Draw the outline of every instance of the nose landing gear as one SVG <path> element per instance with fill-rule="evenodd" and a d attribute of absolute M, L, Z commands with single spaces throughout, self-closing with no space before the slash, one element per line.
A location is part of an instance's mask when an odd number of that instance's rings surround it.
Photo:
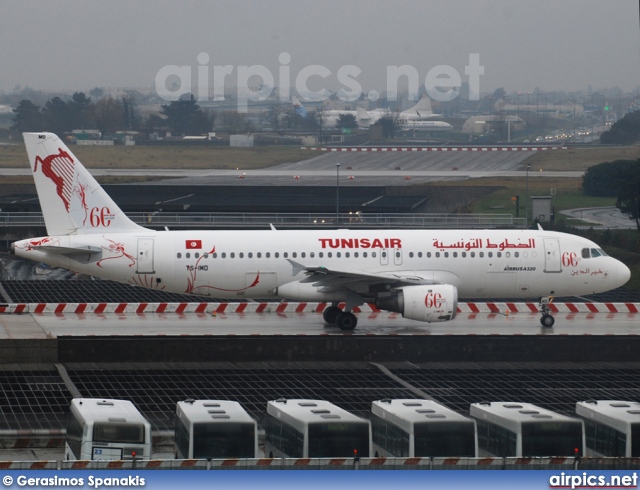
<path fill-rule="evenodd" d="M 546 328 L 550 328 L 554 325 L 555 321 L 554 317 L 549 313 L 550 311 L 549 304 L 553 301 L 553 297 L 542 297 L 540 300 L 540 311 L 542 315 L 540 321 L 542 326 Z"/>

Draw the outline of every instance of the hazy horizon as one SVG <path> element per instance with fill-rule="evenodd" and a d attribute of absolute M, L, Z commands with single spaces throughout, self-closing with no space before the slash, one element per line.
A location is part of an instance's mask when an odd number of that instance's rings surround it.
<path fill-rule="evenodd" d="M 214 86 L 214 66 L 229 65 L 234 73 L 224 84 L 234 87 L 239 66 L 261 65 L 274 75 L 277 87 L 282 70 L 282 52 L 290 56 L 287 68 L 292 88 L 301 69 L 315 64 L 326 68 L 331 75 L 324 78 L 315 74 L 308 83 L 314 90 L 341 88 L 335 76 L 340 68 L 351 65 L 361 71 L 356 78 L 364 91 L 385 90 L 387 66 L 408 65 L 416 69 L 421 85 L 430 69 L 447 64 L 467 82 L 466 67 L 472 54 L 477 54 L 484 73 L 479 77 L 480 91 L 486 93 L 503 86 L 507 91 L 531 92 L 535 89 L 571 91 L 617 87 L 628 93 L 637 89 L 640 79 L 640 40 L 638 1 L 579 0 L 520 2 L 505 0 L 429 0 L 354 0 L 346 2 L 314 0 L 272 0 L 258 3 L 202 0 L 139 2 L 116 0 L 89 3 L 78 0 L 61 0 L 47 4 L 30 0 L 19 2 L 5 2 L 0 31 L 0 92 L 10 92 L 18 85 L 38 90 L 87 91 L 94 87 L 153 87 L 159 72 L 168 65 L 191 66 L 192 80 L 196 85 L 198 65 L 207 70 L 210 89 Z M 197 63 L 200 52 L 208 55 L 207 63 Z"/>

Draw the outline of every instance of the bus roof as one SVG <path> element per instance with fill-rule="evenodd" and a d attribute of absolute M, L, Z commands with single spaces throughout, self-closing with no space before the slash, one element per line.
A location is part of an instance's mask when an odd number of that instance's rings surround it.
<path fill-rule="evenodd" d="M 577 414 L 587 419 L 592 419 L 610 426 L 618 428 L 623 426 L 620 424 L 640 423 L 640 403 L 631 401 L 615 400 L 587 400 L 578 402 L 577 401 L 575 410 Z"/>
<path fill-rule="evenodd" d="M 267 402 L 267 413 L 286 422 L 299 429 L 303 426 L 312 423 L 351 422 L 363 422 L 369 424 L 369 421 L 353 414 L 325 400 L 299 399 L 279 399 Z"/>
<path fill-rule="evenodd" d="M 187 400 L 177 402 L 176 410 L 179 417 L 183 415 L 192 423 L 222 423 L 231 421 L 236 422 L 246 422 L 256 424 L 255 420 L 249 415 L 239 402 L 224 400 Z"/>
<path fill-rule="evenodd" d="M 580 419 L 566 416 L 529 403 L 513 402 L 479 402 L 470 405 L 470 414 L 474 417 L 480 420 L 486 420 L 514 430 L 524 422 L 576 422 L 583 423 Z"/>
<path fill-rule="evenodd" d="M 475 421 L 458 413 L 439 403 L 432 400 L 416 399 L 383 399 L 372 402 L 371 412 L 376 415 L 404 428 L 407 424 L 422 423 L 463 422 L 475 423 Z"/>
<path fill-rule="evenodd" d="M 74 398 L 71 402 L 71 410 L 74 415 L 78 416 L 87 422 L 102 422 L 117 421 L 114 419 L 123 419 L 118 421 L 122 421 L 130 423 L 137 423 L 150 424 L 147 420 L 132 403 L 128 400 L 93 398 Z"/>

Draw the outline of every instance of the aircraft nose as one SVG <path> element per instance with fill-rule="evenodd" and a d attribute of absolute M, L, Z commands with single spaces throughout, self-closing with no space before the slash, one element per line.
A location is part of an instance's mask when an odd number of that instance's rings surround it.
<path fill-rule="evenodd" d="M 618 262 L 618 281 L 620 286 L 622 286 L 628 282 L 631 276 L 631 272 L 629 268 L 624 263 L 620 262 Z"/>

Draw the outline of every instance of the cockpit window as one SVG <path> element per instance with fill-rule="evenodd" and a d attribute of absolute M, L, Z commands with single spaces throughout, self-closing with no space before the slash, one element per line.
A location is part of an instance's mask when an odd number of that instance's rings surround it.
<path fill-rule="evenodd" d="M 599 248 L 596 250 L 601 254 L 599 255 L 607 257 L 608 255 L 603 249 Z"/>
<path fill-rule="evenodd" d="M 601 256 L 601 254 L 597 249 L 593 248 L 589 251 L 591 251 L 591 257 L 597 257 Z"/>
<path fill-rule="evenodd" d="M 587 259 L 590 258 L 590 252 L 588 248 L 584 248 L 583 250 L 582 248 L 581 254 L 583 259 Z"/>

